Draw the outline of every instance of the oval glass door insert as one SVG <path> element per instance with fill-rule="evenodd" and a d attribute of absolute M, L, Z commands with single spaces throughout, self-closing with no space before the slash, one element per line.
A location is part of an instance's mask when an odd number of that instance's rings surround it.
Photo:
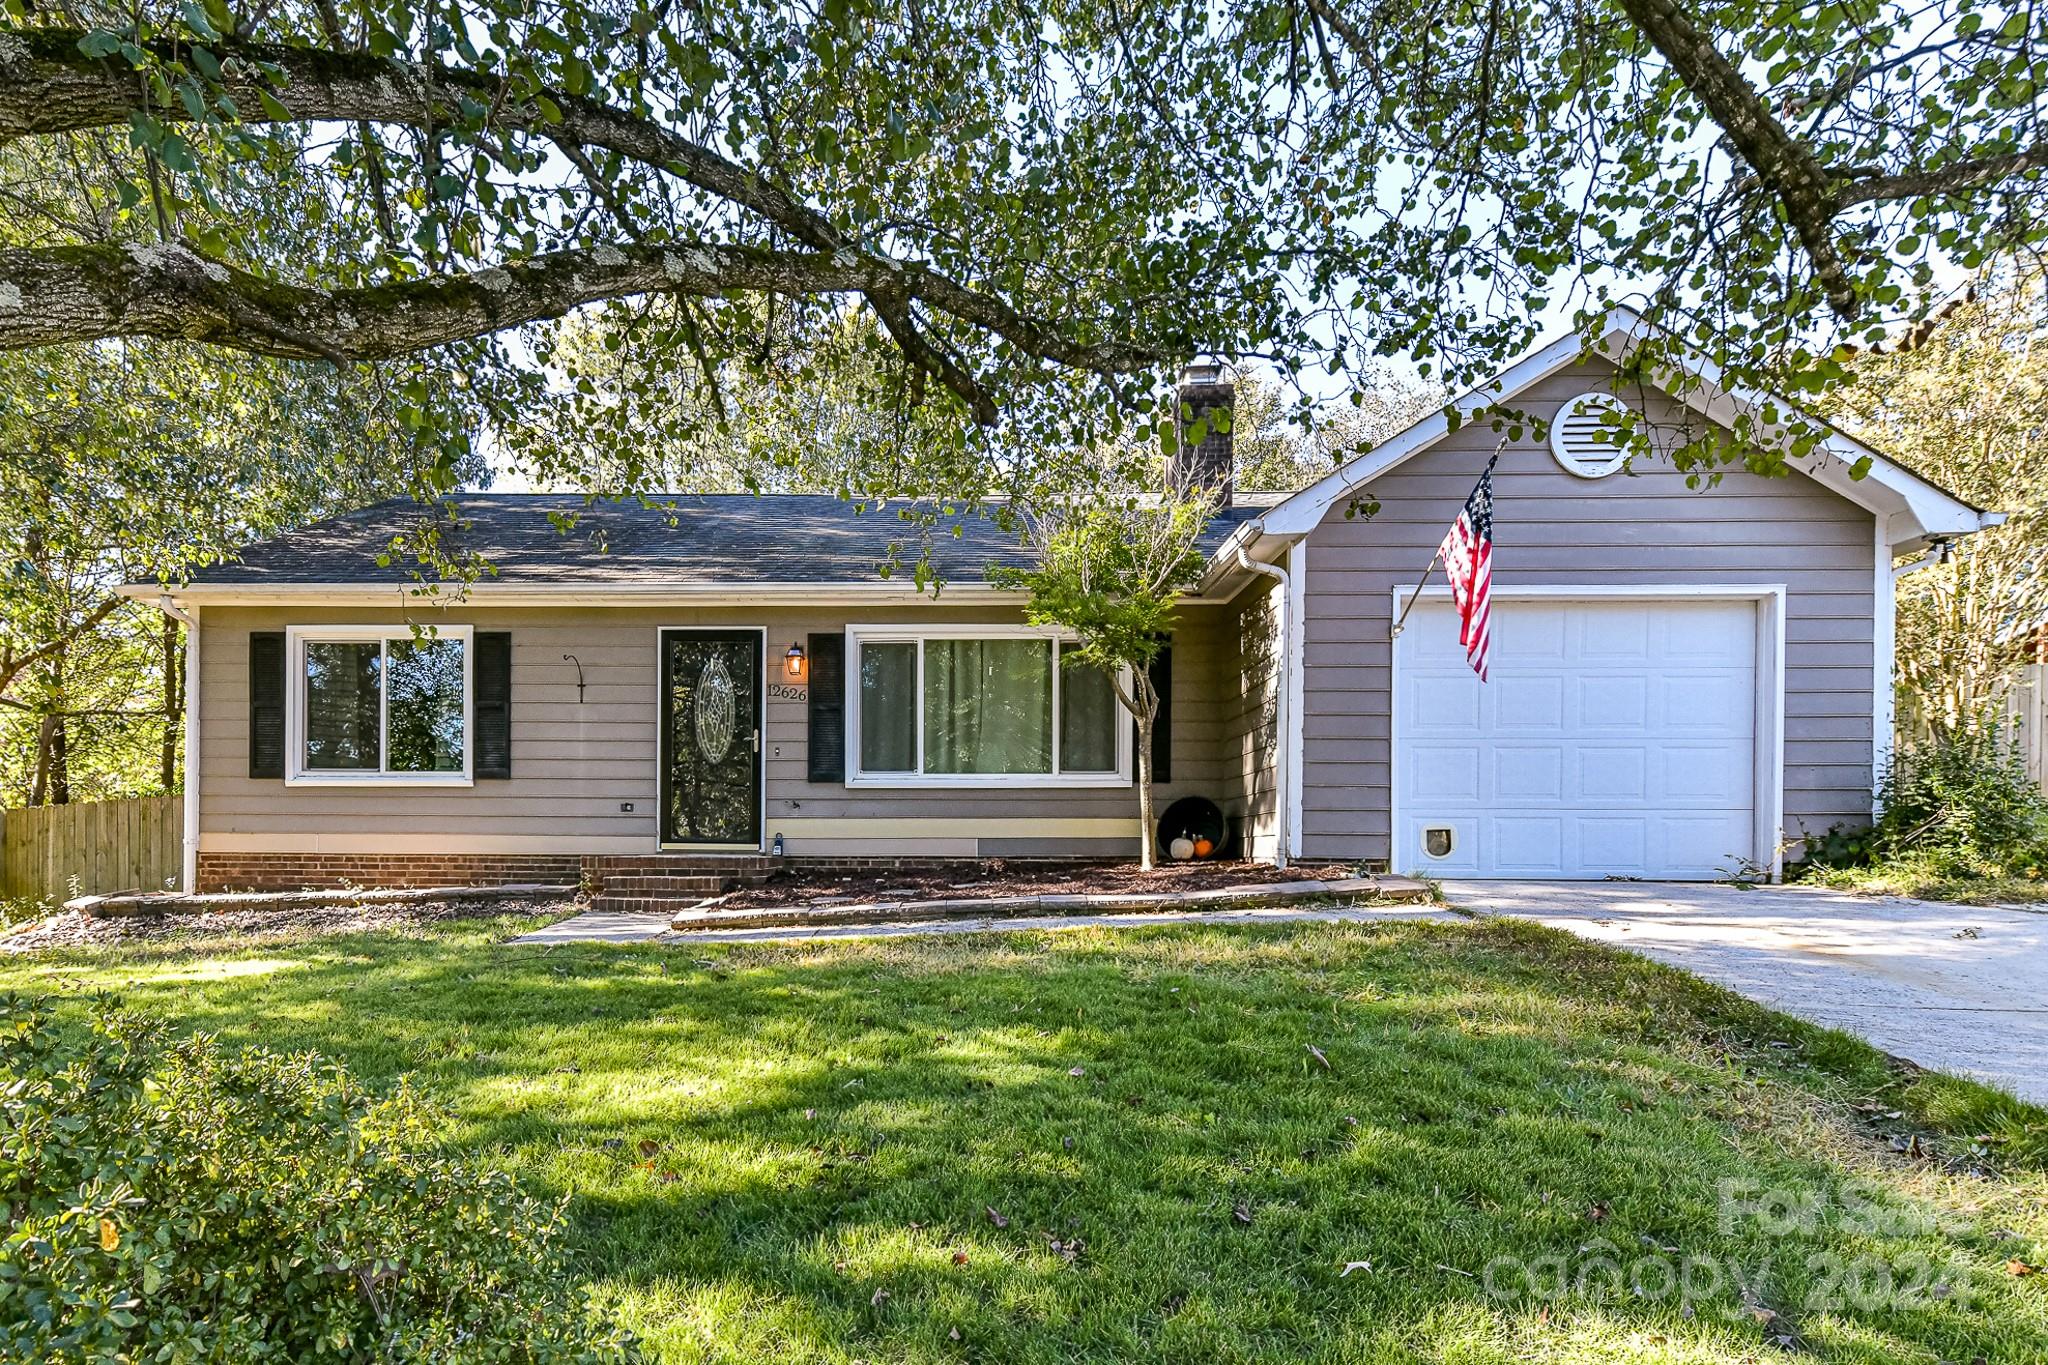
<path fill-rule="evenodd" d="M 734 683 L 721 657 L 714 653 L 702 669 L 695 692 L 694 736 L 698 749 L 708 763 L 716 764 L 723 760 L 730 750 L 736 733 L 736 700 Z"/>

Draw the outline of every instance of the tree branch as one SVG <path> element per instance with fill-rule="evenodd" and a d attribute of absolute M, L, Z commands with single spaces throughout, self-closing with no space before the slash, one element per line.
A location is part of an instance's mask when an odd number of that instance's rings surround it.
<path fill-rule="evenodd" d="M 938 378 L 967 405 L 978 423 L 991 426 L 996 419 L 994 405 L 974 379 L 928 341 L 913 315 L 906 296 L 888 291 L 877 291 L 868 296 L 871 305 L 900 350 L 915 365 Z"/>
<path fill-rule="evenodd" d="M 1788 132 L 1740 72 L 1671 0 L 1621 0 L 1622 9 L 1669 63 L 1684 85 L 1702 102 L 1735 149 L 1777 199 L 1806 252 L 1832 309 L 1845 320 L 1857 317 L 1861 306 L 1852 280 L 1838 250 L 1831 226 L 1837 211 L 1828 174 L 1810 150 Z"/>
<path fill-rule="evenodd" d="M 10 656 L 0 668 L 0 692 L 4 692 L 21 673 L 37 662 L 61 652 L 73 641 L 92 629 L 122 605 L 123 598 L 111 597 L 102 601 L 77 622 L 52 638 L 19 656 Z"/>
<path fill-rule="evenodd" d="M 1842 209 L 1865 203 L 1891 201 L 1956 193 L 1989 185 L 2018 174 L 2048 167 L 2048 140 L 2018 152 L 2003 155 L 1954 161 L 1937 167 L 1888 174 L 1876 173 L 1853 179 L 1836 193 L 1836 204 Z"/>
<path fill-rule="evenodd" d="M 1832 178 L 1810 149 L 1783 126 L 1757 91 L 1673 0 L 1619 0 L 1624 11 L 1670 66 L 1778 203 L 1806 253 L 1830 306 L 1842 317 L 1853 320 L 1862 310 L 1855 284 L 1838 249 L 1832 226 L 1841 206 L 1834 194 Z M 1365 33 L 1339 15 L 1330 0 L 1304 0 L 1309 12 L 1327 24 L 1360 59 L 1370 61 L 1373 55 Z M 1482 82 L 1492 77 L 1490 69 L 1475 74 Z"/>
<path fill-rule="evenodd" d="M 793 294 L 852 292 L 868 296 L 906 356 L 961 397 L 984 423 L 995 410 L 972 376 L 927 341 L 908 312 L 909 299 L 995 335 L 1039 358 L 1107 375 L 1142 370 L 1190 349 L 1178 341 L 1152 346 L 1081 340 L 929 268 L 855 249 L 827 218 L 757 173 L 642 116 L 555 89 L 511 94 L 504 74 L 379 58 L 367 53 L 225 39 L 211 46 L 222 61 L 221 89 L 249 123 L 277 122 L 258 91 L 282 105 L 291 122 L 341 121 L 407 125 L 425 132 L 457 121 L 464 96 L 492 110 L 492 126 L 546 138 L 587 167 L 586 148 L 598 148 L 657 168 L 761 217 L 814 250 L 805 254 L 697 245 L 560 252 L 493 270 L 332 294 L 269 283 L 177 246 L 147 262 L 133 250 L 96 289 L 61 252 L 7 253 L 0 280 L 24 291 L 18 303 L 0 286 L 0 349 L 118 335 L 187 336 L 273 355 L 360 359 L 385 356 L 562 314 L 581 303 L 655 292 L 709 294 L 725 289 L 772 289 Z M 82 29 L 22 30 L 0 48 L 0 138 L 125 126 L 135 101 L 123 64 L 86 57 L 78 48 Z M 189 118 L 180 103 L 151 111 L 166 122 Z M 67 290 L 51 309 L 29 287 Z M 168 40 L 156 40 L 151 55 L 167 61 L 177 56 Z"/>
<path fill-rule="evenodd" d="M 367 53 L 223 38 L 210 46 L 222 63 L 221 91 L 232 99 L 243 123 L 264 124 L 280 121 L 269 112 L 258 92 L 285 106 L 289 122 L 347 121 L 406 125 L 427 133 L 460 121 L 462 96 L 492 110 L 494 126 L 605 149 L 665 170 L 725 200 L 749 209 L 818 247 L 844 244 L 826 219 L 756 173 L 648 119 L 594 100 L 544 88 L 506 99 L 506 74 L 382 58 Z M 0 52 L 0 138 L 127 126 L 135 94 L 119 63 L 87 57 L 77 46 L 87 34 L 81 29 L 38 28 L 19 32 Z M 143 46 L 157 61 L 177 60 L 180 55 L 171 40 L 156 39 Z M 189 121 L 189 112 L 174 101 L 150 111 L 164 122 Z M 555 121 L 542 100 L 561 112 Z"/>
<path fill-rule="evenodd" d="M 716 295 L 728 291 L 771 291 L 787 295 L 858 294 L 924 302 L 1041 356 L 1102 372 L 1124 372 L 1156 363 L 1157 357 L 1135 346 L 1070 343 L 1003 305 L 924 271 L 918 264 L 881 260 L 851 252 L 783 251 L 718 244 L 596 245 L 547 254 L 497 267 L 392 284 L 333 290 L 276 282 L 207 257 L 185 244 L 0 249 L 0 351 L 120 336 L 183 338 L 279 357 L 347 362 L 391 357 L 554 317 L 589 303 L 654 294 Z"/>

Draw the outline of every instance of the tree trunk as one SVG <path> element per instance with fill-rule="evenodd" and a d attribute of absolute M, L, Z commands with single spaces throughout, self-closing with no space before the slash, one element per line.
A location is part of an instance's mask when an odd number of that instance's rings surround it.
<path fill-rule="evenodd" d="M 50 780 L 50 804 L 61 806 L 70 804 L 70 794 L 68 780 L 68 721 L 64 715 L 60 714 L 51 718 L 54 724 L 51 747 Z"/>
<path fill-rule="evenodd" d="M 185 703 L 183 684 L 184 645 L 179 624 L 166 614 L 162 627 L 164 725 L 160 754 L 161 787 L 167 794 L 178 787 L 183 712 Z"/>
<path fill-rule="evenodd" d="M 67 735 L 65 712 L 65 675 L 62 656 L 58 655 L 46 661 L 43 671 L 45 679 L 37 737 L 34 768 L 29 795 L 29 805 L 36 806 L 68 804 Z"/>
<path fill-rule="evenodd" d="M 1119 684 L 1113 683 L 1118 696 L 1133 716 L 1137 726 L 1136 755 L 1140 817 L 1140 866 L 1142 871 L 1153 871 L 1156 865 L 1156 823 L 1153 812 L 1152 781 L 1152 742 L 1160 701 L 1146 666 L 1132 669 L 1132 692 L 1127 698 Z"/>
<path fill-rule="evenodd" d="M 1140 867 L 1144 872 L 1155 868 L 1155 839 L 1152 794 L 1152 736 L 1157 706 L 1144 709 L 1137 718 L 1137 762 L 1140 821 Z"/>
<path fill-rule="evenodd" d="M 33 771 L 28 794 L 28 806 L 39 807 L 46 805 L 50 786 L 51 758 L 56 719 L 55 715 L 45 714 L 38 721 Z"/>

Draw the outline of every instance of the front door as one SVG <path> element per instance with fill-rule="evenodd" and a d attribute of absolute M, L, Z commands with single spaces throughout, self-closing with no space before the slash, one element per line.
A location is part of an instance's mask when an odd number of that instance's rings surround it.
<path fill-rule="evenodd" d="M 759 848 L 761 831 L 763 633 L 755 630 L 707 629 L 661 630 L 660 761 L 661 844 Z"/>

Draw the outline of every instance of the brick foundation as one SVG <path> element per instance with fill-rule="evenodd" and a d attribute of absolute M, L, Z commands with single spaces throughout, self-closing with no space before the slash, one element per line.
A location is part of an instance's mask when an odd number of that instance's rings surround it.
<path fill-rule="evenodd" d="M 523 883 L 577 885 L 584 860 L 572 854 L 273 854 L 200 853 L 197 873 L 198 891 L 279 891 L 352 887 L 390 888 Z"/>
<path fill-rule="evenodd" d="M 200 853 L 198 863 L 198 890 L 203 893 L 238 891 L 283 891 L 353 887 L 382 888 L 514 884 L 590 885 L 621 872 L 657 872 L 690 854 L 634 856 L 559 854 L 386 854 Z M 792 856 L 782 860 L 786 866 L 832 872 L 925 871 L 976 867 L 995 860 L 1011 866 L 1073 866 L 1104 863 L 1102 858 L 1037 856 L 996 859 L 978 857 Z M 764 870 L 772 865 L 771 859 L 757 859 Z"/>

